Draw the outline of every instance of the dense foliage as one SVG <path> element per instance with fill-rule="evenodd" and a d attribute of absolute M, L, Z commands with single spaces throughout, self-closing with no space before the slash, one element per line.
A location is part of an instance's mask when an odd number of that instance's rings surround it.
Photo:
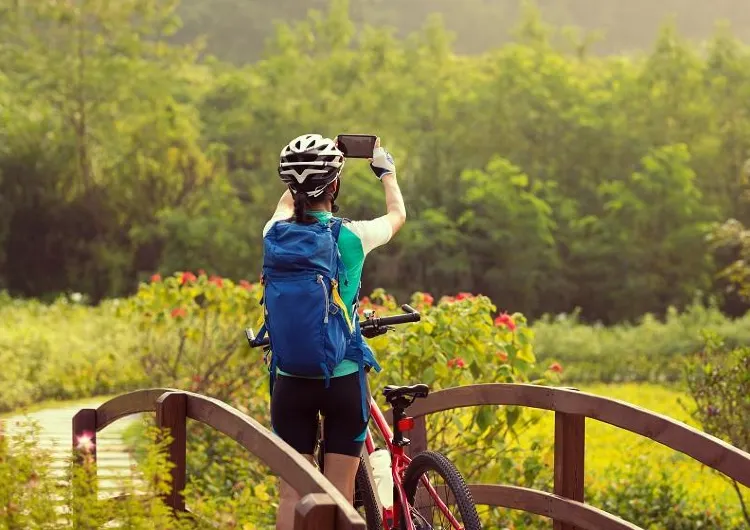
<path fill-rule="evenodd" d="M 13 366 L 1 404 L 3 410 L 45 398 L 65 398 L 161 385 L 185 388 L 220 398 L 268 425 L 268 385 L 261 352 L 247 349 L 241 328 L 259 325 L 258 284 L 242 280 L 238 282 L 198 271 L 151 278 L 134 296 L 90 308 L 77 299 L 60 299 L 51 305 L 0 298 L 0 321 L 14 323 L 0 329 L 0 353 L 5 366 Z M 565 380 L 627 379 L 639 365 L 647 375 L 648 359 L 667 373 L 679 366 L 678 360 L 700 349 L 700 328 L 713 329 L 730 343 L 747 344 L 747 321 L 732 322 L 715 310 L 696 306 L 661 323 L 647 319 L 638 326 L 588 327 L 569 320 L 541 321 L 528 328 L 522 315 L 497 314 L 488 299 L 463 293 L 435 300 L 428 293 L 416 293 L 409 301 L 423 312 L 424 319 L 371 342 L 385 371 L 370 378 L 374 394 L 387 383 L 426 381 L 434 388 L 486 381 L 533 381 L 538 374 L 555 385 Z M 509 483 L 551 490 L 551 418 L 529 410 L 487 407 L 432 416 L 430 427 L 432 447 L 440 447 L 453 458 L 471 481 Z M 231 440 L 191 421 L 189 425 L 189 502 L 228 526 L 249 520 L 258 527 L 271 526 L 277 492 L 275 479 L 261 462 L 252 459 Z M 719 491 L 714 484 L 704 492 L 686 492 L 673 484 L 689 477 L 652 475 L 645 483 L 641 467 L 624 474 L 604 491 L 601 481 L 615 472 L 601 468 L 622 459 L 634 442 L 620 432 L 602 433 L 593 425 L 588 428 L 587 477 L 590 502 L 645 526 L 666 516 L 660 509 L 643 510 L 642 505 L 656 499 L 662 508 L 674 500 L 685 506 L 672 529 L 684 528 L 685 521 L 712 520 L 716 515 L 702 513 L 703 493 Z M 656 390 L 639 388 L 619 398 L 679 417 L 662 395 L 654 403 L 642 401 Z M 379 289 L 363 300 L 363 306 L 385 314 L 397 311 L 396 299 Z M 521 528 L 537 523 L 533 516 L 496 509 L 484 517 Z M 725 508 L 721 527 L 731 528 L 737 512 L 732 496 L 710 501 Z M 675 455 L 666 450 L 649 458 L 653 464 Z M 535 350 L 556 353 L 534 363 Z M 627 495 L 633 481 L 641 484 L 637 494 Z M 649 355 L 643 344 L 652 344 L 654 353 Z M 128 441 L 139 445 L 137 432 Z M 67 340 L 57 340 L 62 329 Z M 609 450 L 599 455 L 602 444 Z"/>
<path fill-rule="evenodd" d="M 544 19 L 555 25 L 570 25 L 582 31 L 593 32 L 586 37 L 592 42 L 591 49 L 598 53 L 620 53 L 649 47 L 657 36 L 659 23 L 667 16 L 673 16 L 680 30 L 692 39 L 699 40 L 709 36 L 717 19 L 732 21 L 734 28 L 743 39 L 750 40 L 750 15 L 743 0 L 728 0 L 712 3 L 688 2 L 654 2 L 647 0 L 535 0 Z M 418 29 L 432 13 L 440 13 L 445 19 L 447 28 L 456 33 L 456 48 L 459 53 L 479 53 L 506 43 L 512 36 L 513 24 L 525 4 L 524 0 L 462 0 L 458 2 L 451 0 L 351 0 L 352 19 L 359 25 L 365 23 L 391 26 L 402 36 Z M 304 17 L 309 8 L 323 9 L 329 0 L 288 0 L 273 2 L 261 0 L 183 0 L 178 12 L 184 21 L 184 26 L 176 35 L 176 39 L 183 42 L 205 34 L 209 51 L 224 59 L 239 63 L 255 60 L 261 56 L 266 39 L 272 35 L 275 21 L 296 21 Z"/>
<path fill-rule="evenodd" d="M 241 69 L 214 61 L 197 62 L 195 49 L 170 46 L 163 41 L 176 28 L 171 2 L 152 0 L 86 3 L 1 1 L 0 6 L 0 283 L 16 295 L 47 296 L 67 289 L 87 293 L 93 300 L 133 292 L 138 281 L 154 273 L 201 267 L 232 278 L 256 277 L 260 258 L 259 232 L 282 191 L 274 170 L 280 146 L 298 133 L 315 130 L 331 135 L 346 131 L 377 132 L 396 156 L 410 220 L 386 252 L 374 252 L 365 279 L 366 292 L 380 285 L 402 298 L 418 288 L 439 295 L 456 290 L 479 292 L 530 317 L 582 308 L 581 318 L 614 322 L 687 305 L 699 291 L 723 295 L 727 281 L 714 276 L 737 259 L 732 250 L 710 254 L 707 238 L 713 224 L 731 218 L 748 225 L 746 162 L 750 145 L 750 50 L 722 31 L 700 52 L 667 26 L 646 56 L 593 58 L 582 49 L 571 55 L 550 45 L 551 33 L 531 14 L 520 20 L 519 42 L 469 58 L 452 53 L 449 36 L 435 20 L 404 41 L 379 28 L 366 28 L 356 34 L 343 0 L 334 2 L 328 15 L 314 15 L 294 25 L 280 25 L 262 61 Z M 345 170 L 341 202 L 348 217 L 378 216 L 383 210 L 382 192 L 364 163 L 352 159 Z M 728 309 L 742 310 L 730 295 Z"/>

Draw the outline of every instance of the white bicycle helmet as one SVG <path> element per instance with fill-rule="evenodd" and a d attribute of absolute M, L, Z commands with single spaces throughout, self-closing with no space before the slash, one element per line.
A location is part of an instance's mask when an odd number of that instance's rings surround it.
<path fill-rule="evenodd" d="M 294 193 L 304 193 L 309 197 L 318 197 L 323 193 L 327 186 L 338 178 L 343 168 L 345 161 L 344 155 L 336 146 L 334 140 L 324 137 L 319 134 L 305 134 L 294 139 L 281 150 L 278 171 L 282 181 L 288 185 Z"/>

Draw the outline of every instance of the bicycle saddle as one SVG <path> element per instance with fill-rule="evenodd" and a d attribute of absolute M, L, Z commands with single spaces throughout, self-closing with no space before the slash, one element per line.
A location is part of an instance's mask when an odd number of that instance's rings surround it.
<path fill-rule="evenodd" d="M 423 398 L 427 396 L 429 392 L 429 387 L 425 384 L 417 384 L 410 386 L 401 386 L 389 385 L 384 388 L 382 392 L 387 402 L 400 397 L 407 396 L 415 398 Z"/>

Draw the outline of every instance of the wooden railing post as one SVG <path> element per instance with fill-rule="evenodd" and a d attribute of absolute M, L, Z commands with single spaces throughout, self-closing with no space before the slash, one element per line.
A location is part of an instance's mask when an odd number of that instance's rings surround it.
<path fill-rule="evenodd" d="M 172 440 L 168 449 L 169 460 L 173 465 L 171 472 L 171 488 L 165 499 L 166 504 L 176 511 L 186 511 L 183 493 L 186 483 L 186 440 L 187 396 L 180 392 L 166 392 L 157 399 L 156 406 L 156 423 L 159 428 L 168 430 Z"/>
<path fill-rule="evenodd" d="M 428 441 L 427 440 L 426 416 L 418 416 L 414 418 L 414 428 L 406 435 L 410 440 L 411 442 L 407 449 L 407 454 L 412 458 L 419 453 L 427 450 Z"/>
<path fill-rule="evenodd" d="M 72 448 L 74 453 L 72 485 L 72 494 L 75 500 L 72 507 L 74 517 L 77 522 L 79 514 L 79 510 L 86 504 L 98 498 L 97 456 L 96 447 L 96 440 L 97 424 L 96 409 L 81 409 L 74 416 L 72 420 Z"/>
<path fill-rule="evenodd" d="M 76 464 L 82 464 L 84 454 L 89 454 L 95 465 L 96 461 L 96 434 L 97 430 L 96 409 L 82 409 L 72 418 L 72 446 L 74 451 L 76 451 Z"/>
<path fill-rule="evenodd" d="M 337 508 L 336 504 L 330 496 L 326 494 L 308 494 L 301 499 L 295 507 L 294 522 L 293 530 L 331 530 L 336 528 L 336 516 Z"/>
<path fill-rule="evenodd" d="M 584 502 L 584 466 L 585 444 L 585 416 L 576 414 L 555 412 L 554 480 L 554 494 L 579 502 Z M 554 530 L 577 530 L 576 526 L 554 520 Z"/>

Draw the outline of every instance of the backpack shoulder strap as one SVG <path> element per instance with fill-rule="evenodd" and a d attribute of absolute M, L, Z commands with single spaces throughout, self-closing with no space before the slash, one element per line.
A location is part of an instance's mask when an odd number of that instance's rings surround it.
<path fill-rule="evenodd" d="M 335 240 L 337 244 L 339 239 L 340 232 L 344 219 L 335 217 L 331 219 L 330 224 L 329 225 L 332 231 Z"/>

